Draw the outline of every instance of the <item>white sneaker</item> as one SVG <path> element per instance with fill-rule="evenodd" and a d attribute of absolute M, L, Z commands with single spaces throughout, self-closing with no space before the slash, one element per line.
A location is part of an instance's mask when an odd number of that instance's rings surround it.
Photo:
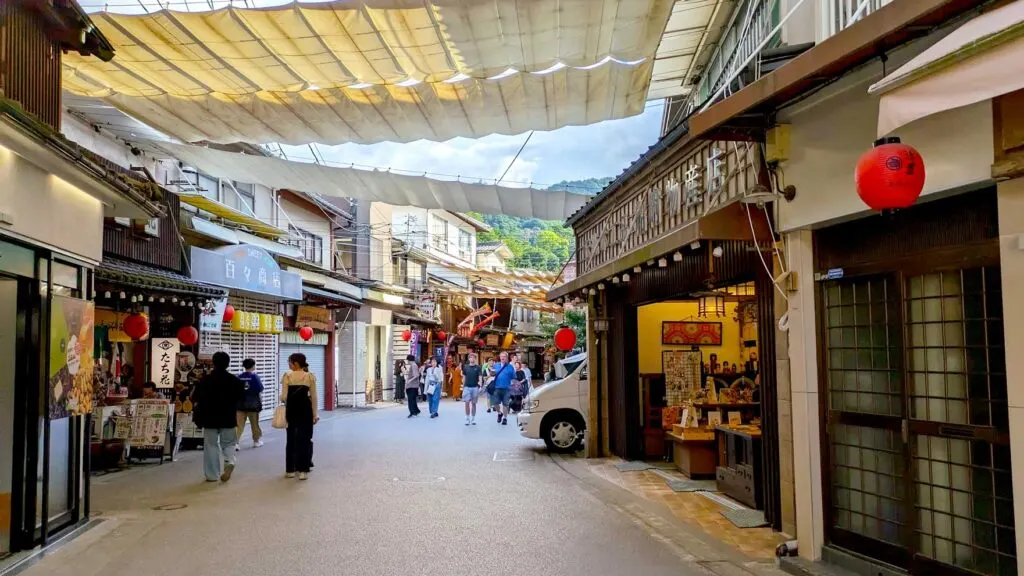
<path fill-rule="evenodd" d="M 308 474 L 303 472 L 299 472 L 301 473 L 298 473 L 298 478 L 300 481 L 304 481 L 308 479 Z"/>
<path fill-rule="evenodd" d="M 469 419 L 467 416 L 465 423 L 466 426 L 469 426 L 471 423 L 470 417 Z"/>
<path fill-rule="evenodd" d="M 286 473 L 285 476 L 287 478 L 295 478 L 295 473 Z"/>
<path fill-rule="evenodd" d="M 263 440 L 261 439 L 254 443 L 254 448 L 258 448 L 263 446 L 264 444 Z"/>
<path fill-rule="evenodd" d="M 240 450 L 240 445 L 238 444 L 236 444 L 235 449 L 236 452 L 239 452 Z"/>

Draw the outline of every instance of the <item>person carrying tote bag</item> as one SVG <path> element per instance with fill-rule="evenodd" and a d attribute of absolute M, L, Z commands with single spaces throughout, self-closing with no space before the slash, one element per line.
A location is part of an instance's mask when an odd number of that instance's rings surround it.
<path fill-rule="evenodd" d="M 307 370 L 306 356 L 298 352 L 289 356 L 290 371 L 283 374 L 281 382 L 281 398 L 287 423 L 286 458 L 286 477 L 291 478 L 297 474 L 300 480 L 306 480 L 311 467 L 313 426 L 319 421 L 318 409 L 316 401 L 316 377 Z"/>
<path fill-rule="evenodd" d="M 436 358 L 431 357 L 429 361 L 429 366 L 426 371 L 427 386 L 425 392 L 428 399 L 431 418 L 436 418 L 439 416 L 438 412 L 442 389 L 443 375 L 443 369 L 439 366 Z"/>

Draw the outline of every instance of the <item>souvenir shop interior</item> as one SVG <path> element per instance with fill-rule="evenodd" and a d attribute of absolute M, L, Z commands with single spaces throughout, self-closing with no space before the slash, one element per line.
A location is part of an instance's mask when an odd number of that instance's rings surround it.
<path fill-rule="evenodd" d="M 643 438 L 645 457 L 670 459 L 680 472 L 693 479 L 715 479 L 719 491 L 752 508 L 763 509 L 761 490 L 761 395 L 758 368 L 758 307 L 754 282 L 694 294 L 689 299 L 658 302 L 637 306 L 637 344 L 641 399 L 645 414 Z"/>

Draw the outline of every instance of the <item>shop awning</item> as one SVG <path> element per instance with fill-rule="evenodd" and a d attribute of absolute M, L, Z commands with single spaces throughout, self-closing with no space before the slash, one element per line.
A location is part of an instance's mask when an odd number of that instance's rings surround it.
<path fill-rule="evenodd" d="M 195 146 L 153 142 L 153 148 L 164 150 L 168 158 L 173 158 L 214 177 L 259 184 L 276 189 L 287 189 L 329 196 L 347 197 L 382 202 L 396 206 L 413 206 L 461 212 L 474 211 L 486 214 L 501 214 L 550 220 L 563 220 L 585 204 L 590 196 L 562 191 L 552 191 L 529 188 L 512 188 L 489 183 L 474 183 L 440 180 L 418 175 L 405 175 L 388 172 L 336 167 L 263 156 L 248 155 Z M 243 225 L 258 233 L 276 237 L 288 233 L 219 203 L 195 194 L 181 194 L 182 201 Z M 476 270 L 473 266 L 466 264 L 467 269 Z"/>
<path fill-rule="evenodd" d="M 877 136 L 882 137 L 911 122 L 934 114 L 986 100 L 1024 88 L 1024 0 L 1018 0 L 968 21 L 941 40 L 869 88 L 869 94 L 880 94 Z"/>
<path fill-rule="evenodd" d="M 551 301 L 597 283 L 608 280 L 614 275 L 629 271 L 635 266 L 642 266 L 648 260 L 666 256 L 680 248 L 702 240 L 735 240 L 752 241 L 756 238 L 762 240 L 774 237 L 764 217 L 748 219 L 748 210 L 760 211 L 760 209 L 740 202 L 733 202 L 705 215 L 649 244 L 626 255 L 554 288 L 547 292 L 546 300 Z"/>
<path fill-rule="evenodd" d="M 287 231 L 268 224 L 254 217 L 199 194 L 192 194 L 178 193 L 179 197 L 182 202 L 209 213 L 228 221 L 242 225 L 256 233 L 275 238 L 289 235 Z M 250 181 L 243 178 L 234 178 L 240 181 Z"/>
<path fill-rule="evenodd" d="M 95 270 L 97 284 L 103 287 L 107 286 L 169 293 L 202 298 L 219 298 L 227 295 L 226 290 L 196 281 L 177 273 L 112 257 L 106 257 Z"/>
<path fill-rule="evenodd" d="M 279 242 L 261 237 L 241 231 L 236 231 L 239 243 L 258 246 L 277 256 L 299 259 L 304 258 L 302 250 L 295 246 L 283 244 Z"/>
<path fill-rule="evenodd" d="M 303 286 L 303 294 L 309 297 L 309 301 L 314 302 L 323 301 L 328 304 L 332 304 L 357 308 L 362 306 L 362 302 L 344 295 L 334 292 L 306 286 Z"/>
<path fill-rule="evenodd" d="M 655 53 L 676 2 L 672 0 L 523 0 L 337 1 L 250 9 L 239 7 L 200 12 L 157 11 L 141 15 L 93 13 L 94 24 L 110 41 L 118 57 L 108 63 L 70 53 L 63 58 L 63 87 L 78 95 L 97 96 L 143 122 L 186 141 L 281 143 L 293 144 L 433 140 L 550 129 L 635 115 L 642 112 L 650 83 Z M 689 8 L 676 12 L 684 24 L 708 25 L 704 13 Z"/>
<path fill-rule="evenodd" d="M 394 320 L 400 320 L 412 324 L 419 324 L 429 326 L 437 326 L 441 325 L 441 321 L 431 318 L 426 318 L 412 314 L 406 309 L 401 309 L 404 311 L 400 311 L 396 308 L 390 307 Z"/>

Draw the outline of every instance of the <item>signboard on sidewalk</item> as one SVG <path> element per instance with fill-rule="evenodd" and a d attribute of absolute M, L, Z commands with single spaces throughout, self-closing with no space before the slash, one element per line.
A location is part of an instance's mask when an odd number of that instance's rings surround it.
<path fill-rule="evenodd" d="M 170 404 L 168 400 L 162 399 L 155 399 L 149 400 L 142 399 L 133 401 L 135 407 L 129 442 L 132 449 L 164 449 L 166 437 L 170 421 Z"/>

